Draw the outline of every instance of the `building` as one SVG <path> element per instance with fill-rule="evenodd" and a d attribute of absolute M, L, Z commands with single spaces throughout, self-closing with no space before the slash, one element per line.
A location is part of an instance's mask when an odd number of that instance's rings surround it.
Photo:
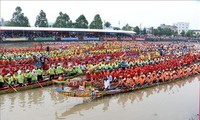
<path fill-rule="evenodd" d="M 177 31 L 177 27 L 173 25 L 174 26 L 162 24 L 159 26 L 161 29 L 166 29 L 167 28 L 173 30 L 175 33 Z"/>
<path fill-rule="evenodd" d="M 178 23 L 174 23 L 174 26 L 178 27 L 177 28 L 178 34 L 179 34 L 183 31 L 187 32 L 189 29 L 189 23 L 187 22 L 176 22 Z"/>
<path fill-rule="evenodd" d="M 153 33 L 153 29 L 155 28 L 151 27 L 150 28 L 146 28 L 146 32 L 149 34 L 152 34 Z"/>

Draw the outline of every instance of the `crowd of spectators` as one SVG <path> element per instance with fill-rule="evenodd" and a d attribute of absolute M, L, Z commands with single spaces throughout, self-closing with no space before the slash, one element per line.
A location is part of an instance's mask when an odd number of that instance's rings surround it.
<path fill-rule="evenodd" d="M 83 38 L 97 38 L 105 40 L 132 40 L 132 36 L 131 35 L 121 34 L 106 34 L 106 35 L 99 33 L 92 33 L 94 34 L 86 33 L 77 33 L 79 34 L 72 32 L 54 32 L 50 31 L 52 32 L 44 31 L 4 31 L 0 33 L 0 38 L 3 40 L 7 38 L 28 38 L 30 40 L 34 40 L 34 38 L 75 38 L 75 37 L 80 39 Z"/>
<path fill-rule="evenodd" d="M 135 38 L 142 38 L 145 40 L 149 40 L 160 41 L 165 40 L 169 41 L 176 40 L 181 41 L 181 40 L 185 41 L 189 41 L 193 40 L 196 41 L 200 41 L 200 37 L 189 37 L 183 36 L 185 37 L 178 35 L 180 36 L 157 36 L 149 34 L 143 35 L 135 35 L 133 36 L 125 34 L 108 34 L 92 33 L 94 34 L 86 33 L 78 33 L 78 34 L 74 32 L 62 32 L 44 31 L 2 31 L 0 34 L 0 40 L 4 40 L 6 38 L 27 38 L 30 40 L 34 40 L 34 38 L 71 38 L 75 37 L 80 39 L 85 38 L 96 38 L 106 40 L 135 40 Z"/>
<path fill-rule="evenodd" d="M 144 38 L 146 39 L 144 40 L 159 40 L 157 41 L 162 40 L 195 40 L 199 41 L 200 39 L 200 37 L 194 37 L 180 36 L 182 35 L 176 36 L 162 36 L 148 35 L 139 35 L 139 37 Z"/>

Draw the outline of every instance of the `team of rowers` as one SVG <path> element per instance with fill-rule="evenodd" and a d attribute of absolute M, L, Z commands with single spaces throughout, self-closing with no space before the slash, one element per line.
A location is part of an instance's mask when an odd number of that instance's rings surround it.
<path fill-rule="evenodd" d="M 114 43 L 113 45 L 109 43 L 103 43 L 85 45 L 79 45 L 78 50 L 74 51 L 77 47 L 71 46 L 62 46 L 62 50 L 58 49 L 48 52 L 44 51 L 36 52 L 32 52 L 28 51 L 24 53 L 20 52 L 15 54 L 9 53 L 3 54 L 4 60 L 5 62 L 5 57 L 9 58 L 9 61 L 15 60 L 16 58 L 20 59 L 24 57 L 33 59 L 33 64 L 35 61 L 33 55 L 38 56 L 35 58 L 39 58 L 42 56 L 46 56 L 51 62 L 46 66 L 49 66 L 47 70 L 43 70 L 41 66 L 38 67 L 29 63 L 27 68 L 20 69 L 15 67 L 17 69 L 7 72 L 3 72 L 0 76 L 0 88 L 4 87 L 6 82 L 10 86 L 15 86 L 17 83 L 21 86 L 43 80 L 45 77 L 49 77 L 49 80 L 53 80 L 55 76 L 64 75 L 71 75 L 80 74 L 87 71 L 86 78 L 92 82 L 96 82 L 101 79 L 109 78 L 109 81 L 118 79 L 123 78 L 123 79 L 129 76 L 132 78 L 137 75 L 148 77 L 147 73 L 152 73 L 158 68 L 162 68 L 162 70 L 166 70 L 161 66 L 169 66 L 168 70 L 176 66 L 183 65 L 183 63 L 189 64 L 196 60 L 199 55 L 189 54 L 187 52 L 191 50 L 188 46 L 187 51 L 183 52 L 182 48 L 185 47 L 176 45 L 167 44 L 169 45 L 163 44 L 141 43 L 132 43 L 123 43 L 127 50 L 121 49 L 121 43 Z M 132 74 L 130 74 L 126 71 L 132 71 L 129 69 L 139 69 L 140 72 L 128 72 Z M 161 48 L 162 46 L 162 56 L 158 51 L 158 47 Z M 106 81 L 104 86 L 108 86 L 109 83 Z M 69 62 L 75 62 L 69 67 Z M 61 58 L 67 58 L 67 59 L 61 60 Z M 9 65 L 13 65 L 10 62 Z M 69 58 L 75 58 L 73 59 L 68 59 Z M 65 63 L 67 60 L 67 64 Z M 92 68 L 92 72 L 90 71 Z M 105 87 L 106 89 L 109 87 Z M 84 60 L 84 62 L 81 61 Z"/>
<path fill-rule="evenodd" d="M 141 86 L 145 84 L 150 84 L 159 82 L 163 82 L 189 76 L 191 75 L 200 73 L 200 64 L 196 64 L 192 65 L 194 62 L 198 62 L 199 58 L 199 56 L 194 56 L 186 55 L 188 56 L 183 56 L 169 60 L 156 62 L 157 63 L 153 63 L 131 66 L 133 65 L 123 67 L 123 66 L 119 68 L 106 70 L 98 72 L 93 72 L 87 77 L 91 79 L 92 84 L 100 83 L 100 86 L 103 86 L 104 89 L 110 89 L 111 86 L 116 88 L 120 86 L 129 87 L 133 86 L 132 87 L 140 85 Z M 187 66 L 190 65 L 191 65 L 192 66 Z"/>
<path fill-rule="evenodd" d="M 29 65 L 34 62 L 38 60 L 41 61 L 48 59 L 47 61 L 51 64 L 55 64 L 55 62 L 57 63 L 60 61 L 71 61 L 80 62 L 80 60 L 95 62 L 99 59 L 105 59 L 108 53 L 110 57 L 111 56 L 118 57 L 123 53 L 122 49 L 125 50 L 124 48 L 129 48 L 129 50 L 127 50 L 132 56 L 140 54 L 153 54 L 157 52 L 159 47 L 161 48 L 162 46 L 162 52 L 166 54 L 170 52 L 172 53 L 176 53 L 180 51 L 185 47 L 183 46 L 171 45 L 167 45 L 167 48 L 166 46 L 161 44 L 155 45 L 151 43 L 142 43 L 144 44 L 132 42 L 134 43 L 124 43 L 122 44 L 117 42 L 112 44 L 108 43 L 98 43 L 97 45 L 91 44 L 77 44 L 63 46 L 59 48 L 53 46 L 51 51 L 49 52 L 48 52 L 43 49 L 39 51 L 31 51 L 33 50 L 26 51 L 16 52 L 8 50 L 8 52 L 4 51 L 5 52 L 0 53 L 0 64 L 1 62 L 0 67 L 6 66 L 6 67 L 10 65 L 12 66 L 19 65 Z M 45 58 L 43 59 L 40 58 Z"/>

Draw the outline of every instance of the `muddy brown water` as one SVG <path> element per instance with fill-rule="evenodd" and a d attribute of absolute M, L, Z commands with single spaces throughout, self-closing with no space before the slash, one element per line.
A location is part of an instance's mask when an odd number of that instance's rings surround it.
<path fill-rule="evenodd" d="M 120 94 L 102 98 L 95 100 L 91 101 L 87 98 L 76 98 L 66 97 L 62 95 L 55 93 L 54 90 L 55 86 L 47 87 L 43 89 L 39 88 L 39 89 L 30 90 L 21 92 L 3 95 L 0 96 L 0 120 L 112 120 L 110 119 L 119 120 L 183 120 L 198 120 L 199 91 L 200 77 L 200 76 L 194 77 L 167 84 L 144 89 L 132 92 Z"/>

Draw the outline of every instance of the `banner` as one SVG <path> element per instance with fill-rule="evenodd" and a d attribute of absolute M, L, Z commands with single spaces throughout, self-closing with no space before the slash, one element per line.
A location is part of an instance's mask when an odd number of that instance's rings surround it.
<path fill-rule="evenodd" d="M 136 40 L 146 40 L 143 38 L 136 38 Z"/>
<path fill-rule="evenodd" d="M 90 37 L 92 38 L 87 37 L 83 37 L 84 40 L 99 40 L 99 38 L 97 37 Z"/>
<path fill-rule="evenodd" d="M 28 41 L 28 38 L 22 37 L 20 38 L 3 38 L 3 41 Z"/>
<path fill-rule="evenodd" d="M 51 37 L 40 38 L 42 37 L 38 38 L 36 38 L 33 40 L 40 41 L 47 41 L 45 40 L 53 41 L 55 39 Z"/>
<path fill-rule="evenodd" d="M 76 37 L 64 37 L 66 38 L 61 38 L 61 40 L 78 40 L 78 38 Z"/>

